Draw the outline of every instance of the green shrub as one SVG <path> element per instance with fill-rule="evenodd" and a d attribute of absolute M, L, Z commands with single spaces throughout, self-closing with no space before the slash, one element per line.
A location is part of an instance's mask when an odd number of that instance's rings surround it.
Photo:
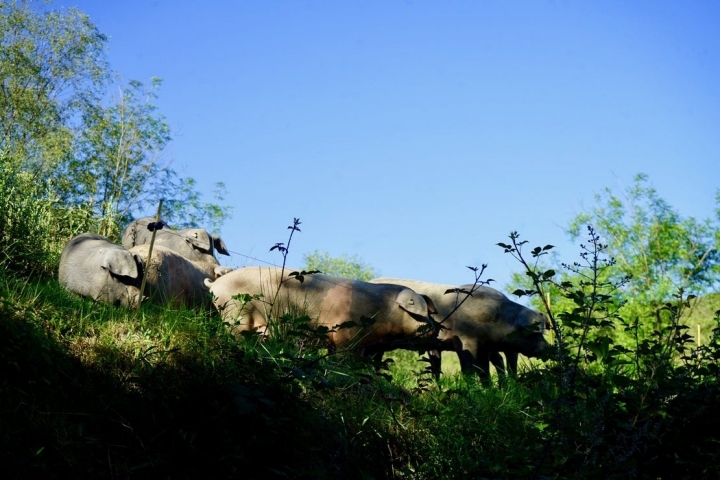
<path fill-rule="evenodd" d="M 70 238 L 76 234 L 86 231 L 93 231 L 94 223 L 88 213 L 79 207 L 65 207 L 55 196 L 52 185 L 40 182 L 29 173 L 15 167 L 11 161 L 0 152 L 0 264 L 12 271 L 25 275 L 32 272 L 44 275 L 52 275 L 56 270 L 61 250 Z"/>
<path fill-rule="evenodd" d="M 720 472 L 720 449 L 714 416 L 720 407 L 717 389 L 720 353 L 717 328 L 711 342 L 699 351 L 682 320 L 694 297 L 681 290 L 651 318 L 626 319 L 620 316 L 621 306 L 612 294 L 619 286 L 603 272 L 613 265 L 613 260 L 605 256 L 606 245 L 602 244 L 592 228 L 588 227 L 588 243 L 582 246 L 581 261 L 563 265 L 575 274 L 575 281 L 555 282 L 556 271 L 537 269 L 525 258 L 522 249 L 524 245 L 513 232 L 510 244 L 499 245 L 521 262 L 533 284 L 532 288 L 516 293 L 539 296 L 546 307 L 554 335 L 554 343 L 549 350 L 547 365 L 529 372 L 525 380 L 532 385 L 530 403 L 542 434 L 543 453 L 536 465 L 535 475 L 574 478 L 627 477 L 716 478 Z M 572 307 L 552 310 L 544 299 L 549 286 L 560 292 Z M 535 260 L 546 254 L 553 246 L 535 247 L 530 253 Z M 685 427 L 703 423 L 712 428 L 702 429 L 702 435 L 695 436 Z M 619 343 L 619 338 L 630 338 L 629 343 Z M 624 332 L 623 336 L 612 335 L 614 330 Z"/>

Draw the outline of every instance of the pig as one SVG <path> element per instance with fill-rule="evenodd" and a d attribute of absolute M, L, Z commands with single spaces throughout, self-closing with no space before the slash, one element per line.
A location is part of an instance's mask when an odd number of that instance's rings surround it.
<path fill-rule="evenodd" d="M 268 321 L 288 313 L 308 316 L 311 327 L 324 326 L 328 328 L 328 340 L 331 350 L 340 347 L 355 348 L 365 354 L 375 354 L 397 348 L 420 349 L 436 348 L 437 333 L 434 329 L 431 316 L 436 310 L 432 300 L 405 287 L 391 284 L 377 284 L 319 274 L 294 275 L 292 270 L 273 267 L 245 267 L 231 272 L 213 281 L 205 281 L 213 295 L 216 308 L 220 311 L 224 321 L 237 333 L 250 330 L 265 335 L 269 334 Z M 263 295 L 243 303 L 232 297 L 239 294 Z M 356 325 L 349 328 L 334 328 L 347 322 L 352 322 Z M 376 320 L 372 325 L 362 325 L 363 318 Z"/>
<path fill-rule="evenodd" d="M 135 308 L 141 300 L 140 287 L 144 264 L 141 257 L 112 242 L 104 236 L 91 233 L 83 233 L 71 239 L 65 246 L 61 254 L 58 273 L 58 280 L 66 289 L 99 302 Z"/>
<path fill-rule="evenodd" d="M 211 304 L 209 291 L 204 282 L 206 279 L 213 280 L 233 269 L 205 261 L 191 261 L 169 248 L 159 245 L 153 245 L 152 261 L 147 260 L 149 245 L 138 245 L 128 250 L 142 259 L 147 270 L 147 276 L 144 295 L 148 297 L 152 302 L 164 305 L 170 305 L 176 308 L 182 306 L 190 308 L 210 308 Z"/>
<path fill-rule="evenodd" d="M 209 233 L 205 229 L 193 228 L 174 230 L 166 226 L 156 230 L 155 245 L 161 245 L 178 253 L 189 260 L 219 264 L 214 254 L 215 250 L 222 255 L 230 255 L 222 239 Z M 157 223 L 153 218 L 147 217 L 132 221 L 125 230 L 122 236 L 122 245 L 128 249 L 138 245 L 146 245 L 150 243 L 153 232 L 147 228 L 150 223 Z M 166 225 L 161 221 L 161 225 Z"/>
<path fill-rule="evenodd" d="M 466 373 L 476 371 L 483 379 L 489 376 L 489 363 L 491 359 L 496 366 L 502 368 L 502 360 L 497 352 L 504 352 L 508 361 L 508 371 L 516 371 L 517 354 L 521 353 L 529 357 L 537 357 L 548 344 L 543 335 L 546 324 L 546 318 L 543 314 L 511 301 L 502 292 L 486 286 L 464 285 L 458 288 L 472 294 L 451 314 L 467 293 L 444 293 L 450 290 L 456 290 L 455 286 L 386 277 L 373 279 L 371 283 L 392 283 L 411 288 L 415 291 L 431 298 L 437 309 L 436 320 L 447 328 L 441 329 L 439 335 L 440 351 L 455 351 L 459 358 L 462 371 Z M 438 373 L 440 368 L 440 352 L 430 352 L 431 369 Z"/>

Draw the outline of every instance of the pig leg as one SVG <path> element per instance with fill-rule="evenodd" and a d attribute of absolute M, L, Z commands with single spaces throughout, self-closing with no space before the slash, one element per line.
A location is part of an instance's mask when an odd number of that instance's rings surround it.
<path fill-rule="evenodd" d="M 453 337 L 453 347 L 458 356 L 462 373 L 468 374 L 472 372 L 475 364 L 475 359 L 473 353 L 475 349 L 475 345 L 472 339 L 462 339 L 458 336 Z"/>
<path fill-rule="evenodd" d="M 476 350 L 475 361 L 475 367 L 478 374 L 483 383 L 487 384 L 490 379 L 490 359 L 491 355 L 489 350 L 483 346 L 478 346 Z"/>
<path fill-rule="evenodd" d="M 489 351 L 489 361 L 495 368 L 499 376 L 500 375 L 504 375 L 506 372 L 505 368 L 505 364 L 501 355 L 499 351 Z"/>
<path fill-rule="evenodd" d="M 507 370 L 510 374 L 514 374 L 517 372 L 518 352 L 505 352 L 505 354 L 507 365 Z"/>

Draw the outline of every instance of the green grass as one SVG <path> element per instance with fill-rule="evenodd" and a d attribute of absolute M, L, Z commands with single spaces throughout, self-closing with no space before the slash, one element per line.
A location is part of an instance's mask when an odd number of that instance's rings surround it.
<path fill-rule="evenodd" d="M 0 467 L 8 478 L 480 478 L 590 478 L 680 472 L 681 476 L 716 473 L 720 395 L 712 382 L 684 383 L 682 396 L 673 390 L 675 384 L 653 376 L 654 390 L 647 390 L 643 378 L 628 388 L 608 374 L 579 376 L 577 393 L 563 398 L 552 363 L 527 364 L 519 376 L 489 386 L 457 373 L 457 357 L 450 352 L 443 353 L 443 375 L 437 383 L 426 372 L 417 352 L 391 351 L 389 372 L 375 370 L 369 363 L 351 353 L 328 355 L 323 343 L 306 333 L 287 329 L 286 337 L 262 341 L 252 336 L 241 340 L 230 335 L 214 313 L 145 305 L 138 311 L 103 306 L 68 294 L 53 280 L 21 280 L 7 275 L 0 278 L 0 359 L 4 370 L 0 380 Z M 701 438 L 688 439 L 689 427 L 703 432 Z M 706 314 L 698 308 L 693 314 L 702 320 Z M 637 409 L 637 398 L 645 398 L 642 410 Z"/>
<path fill-rule="evenodd" d="M 224 476 L 266 454 L 272 446 L 282 458 L 265 471 L 307 466 L 308 472 L 320 464 L 319 453 L 292 446 L 306 444 L 307 436 L 324 421 L 289 384 L 277 377 L 280 372 L 264 369 L 261 362 L 247 360 L 235 339 L 226 334 L 220 323 L 208 315 L 185 311 L 162 311 L 151 307 L 138 312 L 109 308 L 69 297 L 52 282 L 42 285 L 14 284 L 3 290 L 2 331 L 2 356 L 11 373 L 3 377 L 2 396 L 3 465 L 12 472 L 42 475 L 46 478 L 136 476 L 156 477 L 159 473 L 196 479 L 209 470 Z M 281 435 L 285 438 L 279 447 L 270 440 Z M 276 432 L 258 437 L 252 430 Z"/>
<path fill-rule="evenodd" d="M 49 479 L 69 476 L 155 478 L 158 474 L 198 479 L 210 471 L 219 477 L 231 476 L 251 467 L 262 477 L 352 478 L 383 477 L 433 478 L 444 468 L 472 471 L 479 466 L 456 443 L 464 441 L 442 417 L 455 407 L 464 415 L 478 415 L 476 403 L 486 397 L 496 404 L 499 391 L 445 376 L 440 386 L 418 372 L 423 368 L 416 352 L 394 351 L 390 382 L 353 354 L 324 357 L 323 347 L 303 354 L 281 341 L 239 340 L 228 334 L 217 317 L 209 312 L 163 309 L 148 304 L 137 311 L 111 307 L 78 298 L 65 292 L 55 281 L 24 281 L 7 277 L 2 284 L 2 357 L 11 374 L 3 376 L 0 431 L 4 432 L 0 457 L 3 467 L 13 475 L 41 475 Z M 498 426 L 478 419 L 476 423 L 492 430 Z M 463 388 L 468 394 L 447 394 L 447 390 Z M 512 408 L 506 408 L 507 419 L 516 416 Z M 257 459 L 272 459 L 259 467 Z"/>

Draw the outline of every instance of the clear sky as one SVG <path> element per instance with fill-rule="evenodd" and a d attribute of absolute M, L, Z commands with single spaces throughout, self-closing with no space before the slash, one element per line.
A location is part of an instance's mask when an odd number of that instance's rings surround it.
<path fill-rule="evenodd" d="M 474 277 L 464 266 L 488 264 L 485 278 L 494 278 L 501 290 L 519 266 L 496 245 L 516 230 L 533 245 L 555 244 L 562 259 L 577 260 L 578 246 L 570 244 L 565 229 L 576 214 L 594 205 L 593 195 L 605 187 L 626 188 L 638 172 L 648 173 L 652 187 L 683 216 L 714 217 L 715 194 L 720 186 L 720 1 L 437 1 L 347 0 L 317 1 L 55 0 L 55 7 L 79 7 L 110 38 L 108 60 L 125 78 L 147 81 L 154 76 L 164 79 L 157 105 L 174 132 L 167 158 L 181 175 L 195 178 L 208 202 L 215 182 L 225 181 L 234 214 L 220 232 L 233 256 L 219 259 L 232 267 L 281 262 L 280 254 L 268 251 L 276 242 L 287 242 L 288 226 L 298 216 L 302 231 L 292 241 L 288 265 L 300 267 L 304 253 L 316 250 L 359 256 L 383 275 L 452 284 L 470 283 Z"/>

